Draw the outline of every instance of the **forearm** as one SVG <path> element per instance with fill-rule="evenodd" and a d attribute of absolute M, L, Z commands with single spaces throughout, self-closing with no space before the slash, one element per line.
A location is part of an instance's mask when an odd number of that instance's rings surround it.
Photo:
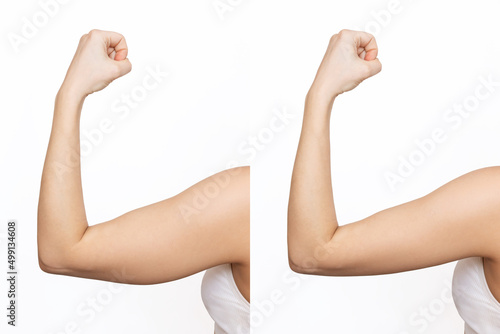
<path fill-rule="evenodd" d="M 80 159 L 79 118 L 84 99 L 61 88 L 56 98 L 52 129 L 42 176 L 38 210 L 38 245 L 39 257 L 41 266 L 54 267 L 61 265 L 70 255 L 70 250 L 82 237 L 88 227 L 84 205 L 81 180 Z"/>
<path fill-rule="evenodd" d="M 303 125 L 292 178 L 288 214 L 288 237 L 290 265 L 296 269 L 314 265 L 309 261 L 314 261 L 320 248 L 330 240 L 338 227 L 333 198 L 331 176 L 330 151 L 330 117 L 333 101 L 329 103 L 318 97 L 313 92 L 309 92 L 305 105 Z"/>

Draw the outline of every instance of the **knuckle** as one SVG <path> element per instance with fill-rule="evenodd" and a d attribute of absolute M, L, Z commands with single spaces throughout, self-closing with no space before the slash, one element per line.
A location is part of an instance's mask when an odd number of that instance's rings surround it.
<path fill-rule="evenodd" d="M 338 34 L 340 38 L 345 38 L 350 32 L 350 31 L 346 29 L 342 29 Z"/>
<path fill-rule="evenodd" d="M 376 42 L 375 36 L 370 33 L 366 33 L 367 36 L 369 40 L 370 40 L 374 42 Z"/>
<path fill-rule="evenodd" d="M 90 38 L 95 37 L 98 35 L 99 35 L 100 31 L 96 29 L 92 29 L 88 34 L 88 35 Z"/>

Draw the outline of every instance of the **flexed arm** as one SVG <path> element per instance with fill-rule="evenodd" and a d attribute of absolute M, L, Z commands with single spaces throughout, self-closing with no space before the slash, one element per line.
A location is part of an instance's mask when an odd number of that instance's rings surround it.
<path fill-rule="evenodd" d="M 343 30 L 331 38 L 327 50 L 311 88 L 306 97 L 302 131 L 292 177 L 288 214 L 288 237 L 290 266 L 296 270 L 304 270 L 309 266 L 313 271 L 316 266 L 314 258 L 317 247 L 325 244 L 331 240 L 338 227 L 333 198 L 330 159 L 330 118 L 332 105 L 337 96 L 356 87 L 364 79 L 379 72 L 382 66 L 377 58 L 377 46 L 373 37 L 366 33 Z"/>
<path fill-rule="evenodd" d="M 220 264 L 229 263 L 246 275 L 249 264 L 249 167 L 243 167 L 227 170 L 203 180 L 174 197 L 132 211 L 109 221 L 89 226 L 86 218 L 80 174 L 79 131 L 80 114 L 84 100 L 87 95 L 102 89 L 115 79 L 129 72 L 132 67 L 127 58 L 127 48 L 124 37 L 113 32 L 93 31 L 82 38 L 63 84 L 56 99 L 53 126 L 42 177 L 38 215 L 38 251 L 40 267 L 50 273 L 136 284 L 151 284 L 172 281 Z M 239 282 L 245 296 L 249 298 L 249 277 Z"/>
<path fill-rule="evenodd" d="M 377 58 L 377 47 L 373 36 L 363 32 L 344 31 L 332 37 L 325 56 L 306 99 L 303 125 L 292 178 L 288 217 L 288 243 L 290 267 L 297 272 L 324 275 L 365 275 L 391 273 L 432 266 L 470 256 L 481 256 L 489 258 L 500 255 L 498 225 L 500 218 L 500 171 L 499 167 L 480 170 L 461 177 L 447 184 L 425 197 L 377 213 L 360 221 L 340 226 L 336 219 L 330 167 L 330 144 L 329 127 L 331 108 L 336 97 L 340 94 L 354 88 L 363 80 L 379 72 L 382 68 Z"/>
<path fill-rule="evenodd" d="M 81 179 L 80 156 L 80 115 L 85 98 L 89 95 L 104 88 L 115 79 L 131 71 L 131 64 L 127 57 L 128 48 L 122 35 L 112 32 L 94 30 L 81 38 L 76 53 L 70 66 L 65 79 L 56 97 L 52 129 L 42 176 L 38 213 L 38 242 L 40 259 L 42 268 L 55 267 L 72 254 L 67 251 L 81 240 L 88 226 L 84 206 Z"/>

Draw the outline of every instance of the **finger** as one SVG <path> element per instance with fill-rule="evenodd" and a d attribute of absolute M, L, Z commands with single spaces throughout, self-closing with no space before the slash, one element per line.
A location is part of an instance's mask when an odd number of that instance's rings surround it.
<path fill-rule="evenodd" d="M 119 61 L 126 59 L 128 54 L 128 48 L 124 36 L 116 32 L 104 31 L 104 36 L 106 43 L 107 48 L 114 48 L 115 52 L 114 60 Z M 109 50 L 108 53 L 109 55 Z"/>
<path fill-rule="evenodd" d="M 365 59 L 366 53 L 365 49 L 360 47 L 359 47 L 357 51 L 359 58 L 364 59 Z"/>
<path fill-rule="evenodd" d="M 107 53 L 108 53 L 108 57 L 113 60 L 115 59 L 116 53 L 115 49 L 113 48 L 108 48 Z"/>
<path fill-rule="evenodd" d="M 360 32 L 356 32 L 355 39 L 357 49 L 358 48 L 364 48 L 364 49 L 366 53 L 364 59 L 364 60 L 369 61 L 371 61 L 377 58 L 378 53 L 378 49 L 376 41 L 374 36 L 368 33 L 359 31 Z"/>

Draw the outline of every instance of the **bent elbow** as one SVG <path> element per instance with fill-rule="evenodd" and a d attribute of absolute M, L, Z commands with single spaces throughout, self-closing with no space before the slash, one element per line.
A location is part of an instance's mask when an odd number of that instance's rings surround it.
<path fill-rule="evenodd" d="M 52 274 L 68 275 L 75 271 L 75 261 L 71 259 L 75 256 L 70 256 L 70 251 L 66 250 L 61 250 L 53 248 L 45 248 L 38 246 L 38 261 L 40 269 L 44 272 Z"/>
<path fill-rule="evenodd" d="M 40 256 L 38 259 L 39 268 L 43 271 L 43 272 L 51 274 L 57 274 L 60 269 L 57 269 L 59 268 L 48 264 L 47 261 L 43 260 Z"/>
<path fill-rule="evenodd" d="M 38 263 L 41 270 L 46 273 L 51 273 L 51 274 L 55 273 L 56 269 L 53 267 L 48 265 L 46 261 L 41 258 L 39 254 L 38 261 Z"/>
<path fill-rule="evenodd" d="M 76 247 L 78 243 L 62 238 L 58 238 L 48 233 L 41 233 L 39 228 L 37 240 L 37 251 L 39 268 L 45 273 L 65 275 L 71 275 L 78 272 L 82 265 L 80 262 L 85 258 L 80 250 Z M 39 226 L 46 222 L 41 223 L 39 217 Z"/>
<path fill-rule="evenodd" d="M 291 270 L 297 273 L 303 274 L 316 275 L 321 273 L 322 267 L 322 263 L 315 258 L 314 254 L 310 254 L 305 252 L 301 252 L 296 250 L 289 250 L 288 261 L 289 259 L 289 266 Z"/>
<path fill-rule="evenodd" d="M 314 270 L 314 268 L 307 266 L 303 265 L 303 262 L 294 257 L 289 256 L 289 266 L 292 271 L 296 273 L 303 274 L 311 274 Z"/>
<path fill-rule="evenodd" d="M 348 265 L 340 259 L 339 252 L 329 243 L 325 244 L 319 244 L 311 248 L 297 249 L 289 249 L 288 259 L 289 257 L 289 266 L 291 270 L 297 273 L 315 275 L 342 276 Z"/>
<path fill-rule="evenodd" d="M 67 267 L 65 261 L 63 261 L 61 257 L 51 256 L 53 255 L 48 255 L 44 252 L 39 251 L 38 254 L 38 260 L 39 266 L 42 271 L 46 273 L 55 274 L 59 274 L 63 272 L 64 272 Z"/>

